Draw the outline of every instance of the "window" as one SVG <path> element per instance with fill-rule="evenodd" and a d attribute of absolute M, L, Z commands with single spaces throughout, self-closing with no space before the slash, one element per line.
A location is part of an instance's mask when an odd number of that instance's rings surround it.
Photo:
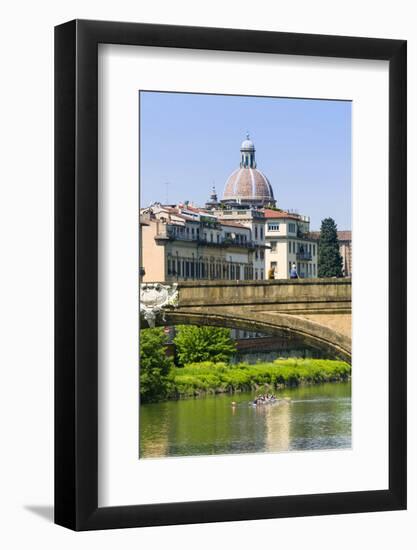
<path fill-rule="evenodd" d="M 268 231 L 279 231 L 279 223 L 273 222 L 272 223 L 268 223 Z"/>
<path fill-rule="evenodd" d="M 260 250 L 260 259 L 263 260 L 264 258 L 264 250 Z"/>
<path fill-rule="evenodd" d="M 270 245 L 271 252 L 275 252 L 277 248 L 277 243 L 276 241 L 272 241 L 271 240 Z"/>
<path fill-rule="evenodd" d="M 264 273 L 262 269 L 260 272 L 260 279 L 263 279 L 264 277 Z"/>
<path fill-rule="evenodd" d="M 260 239 L 263 240 L 263 227 L 261 227 L 260 230 Z"/>
<path fill-rule="evenodd" d="M 288 232 L 291 233 L 296 233 L 296 227 L 295 223 L 289 223 L 288 226 Z"/>
<path fill-rule="evenodd" d="M 315 255 L 315 245 L 313 245 L 313 255 Z"/>
<path fill-rule="evenodd" d="M 255 226 L 255 240 L 259 239 L 258 238 L 258 228 L 259 227 Z"/>
<path fill-rule="evenodd" d="M 270 268 L 272 269 L 276 269 L 277 267 L 277 263 L 276 261 L 272 261 L 271 263 L 270 261 Z"/>

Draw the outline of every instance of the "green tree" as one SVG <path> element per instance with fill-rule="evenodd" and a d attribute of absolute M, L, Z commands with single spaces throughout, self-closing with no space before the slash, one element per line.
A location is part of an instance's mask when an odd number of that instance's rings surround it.
<path fill-rule="evenodd" d="M 230 335 L 230 330 L 225 328 L 191 326 L 184 326 L 177 327 L 177 334 L 174 340 L 176 346 L 179 365 L 206 361 L 221 362 L 227 362 L 236 351 L 236 346 Z"/>
<path fill-rule="evenodd" d="M 339 244 L 337 234 L 337 227 L 335 221 L 331 218 L 322 219 L 320 234 L 318 249 L 318 277 L 322 278 L 327 277 L 343 277 L 343 272 L 342 270 L 343 262 L 339 249 Z"/>
<path fill-rule="evenodd" d="M 166 356 L 166 350 L 165 346 L 167 339 L 162 327 L 143 329 L 140 332 L 140 394 L 142 402 L 146 402 L 155 401 L 162 398 L 166 395 L 168 387 L 168 375 L 173 364 L 172 358 Z"/>

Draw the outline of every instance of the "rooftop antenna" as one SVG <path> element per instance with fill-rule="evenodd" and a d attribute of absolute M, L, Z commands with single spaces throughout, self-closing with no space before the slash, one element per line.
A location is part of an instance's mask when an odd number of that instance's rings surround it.
<path fill-rule="evenodd" d="M 171 183 L 172 182 L 165 182 L 164 185 L 166 186 L 165 197 L 167 206 L 169 203 L 169 197 L 168 188 Z"/>

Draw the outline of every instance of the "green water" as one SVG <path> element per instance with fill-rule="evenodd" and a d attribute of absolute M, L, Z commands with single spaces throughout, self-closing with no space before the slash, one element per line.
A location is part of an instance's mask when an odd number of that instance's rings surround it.
<path fill-rule="evenodd" d="M 249 404 L 255 396 L 253 392 L 221 395 L 152 404 L 140 405 L 140 458 L 246 453 L 349 448 L 351 444 L 351 382 L 315 385 L 283 390 L 276 392 L 279 397 L 289 397 L 291 401 L 254 407 Z M 232 401 L 237 402 L 236 406 L 232 407 Z"/>

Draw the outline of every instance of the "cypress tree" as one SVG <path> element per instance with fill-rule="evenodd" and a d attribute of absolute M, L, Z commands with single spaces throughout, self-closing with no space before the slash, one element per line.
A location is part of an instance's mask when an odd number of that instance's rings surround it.
<path fill-rule="evenodd" d="M 318 249 L 318 278 L 333 277 L 343 277 L 343 269 L 342 271 L 343 261 L 339 249 L 339 244 L 337 234 L 337 227 L 335 221 L 331 218 L 322 219 L 320 234 Z"/>

